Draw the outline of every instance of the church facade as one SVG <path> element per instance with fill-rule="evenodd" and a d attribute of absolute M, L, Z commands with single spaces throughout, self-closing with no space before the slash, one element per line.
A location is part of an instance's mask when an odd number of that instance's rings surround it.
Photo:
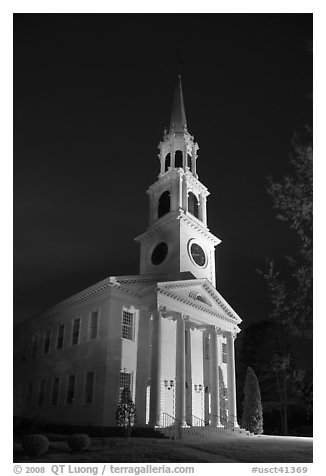
<path fill-rule="evenodd" d="M 221 241 L 208 230 L 206 205 L 209 192 L 197 175 L 197 159 L 198 145 L 188 131 L 180 75 L 176 86 L 169 130 L 165 130 L 159 146 L 160 173 L 156 181 L 147 191 L 149 199 L 149 224 L 147 230 L 135 239 L 140 244 L 140 274 L 133 276 L 112 276 L 86 289 L 42 313 L 23 322 L 15 327 L 14 364 L 14 415 L 27 417 L 40 416 L 49 423 L 100 426 L 114 426 L 116 410 L 123 387 L 129 387 L 136 406 L 136 426 L 167 427 L 176 424 L 181 427 L 209 425 L 215 427 L 230 425 L 237 428 L 234 341 L 238 332 L 241 319 L 217 291 L 215 285 L 215 248 Z"/>

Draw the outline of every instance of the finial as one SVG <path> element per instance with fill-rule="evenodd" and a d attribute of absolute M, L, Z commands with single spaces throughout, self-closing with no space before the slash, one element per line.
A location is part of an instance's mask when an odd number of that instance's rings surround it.
<path fill-rule="evenodd" d="M 180 56 L 180 50 L 178 49 L 176 50 L 177 56 L 177 62 L 176 64 L 178 72 L 178 79 L 175 86 L 174 98 L 171 118 L 169 132 L 180 133 L 187 132 L 187 127 L 185 111 L 182 91 L 181 76 L 181 64 L 182 64 Z"/>
<path fill-rule="evenodd" d="M 177 73 L 178 79 L 181 79 L 181 72 L 182 66 L 181 53 L 179 48 L 177 48 L 176 53 L 176 59 Z"/>

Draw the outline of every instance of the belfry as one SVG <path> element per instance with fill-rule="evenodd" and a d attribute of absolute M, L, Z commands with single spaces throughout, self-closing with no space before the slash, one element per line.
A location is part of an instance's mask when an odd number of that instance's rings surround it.
<path fill-rule="evenodd" d="M 180 75 L 178 75 L 174 96 L 170 125 L 159 144 L 159 171 L 157 179 L 147 190 L 149 201 L 149 221 L 147 230 L 135 239 L 140 244 L 140 274 L 131 276 L 111 276 L 93 285 L 40 314 L 24 321 L 15 328 L 17 346 L 15 350 L 15 414 L 28 416 L 37 414 L 50 423 L 110 427 L 116 425 L 115 416 L 122 389 L 128 387 L 136 406 L 136 426 L 166 429 L 177 428 L 181 431 L 193 428 L 237 428 L 235 365 L 234 341 L 238 332 L 241 319 L 217 291 L 215 285 L 215 247 L 221 242 L 208 228 L 207 199 L 209 192 L 199 179 L 197 163 L 199 146 L 188 130 Z"/>
<path fill-rule="evenodd" d="M 214 247 L 220 243 L 219 239 L 210 233 L 207 226 L 206 200 L 209 193 L 206 187 L 199 181 L 196 166 L 198 145 L 188 131 L 187 127 L 180 75 L 176 87 L 169 131 L 165 131 L 163 139 L 159 145 L 160 173 L 157 181 L 148 188 L 150 215 L 148 230 L 137 239 L 141 245 L 141 253 L 140 274 L 159 274 L 164 275 L 173 274 L 177 280 L 180 273 L 190 272 L 194 278 L 205 278 L 215 286 L 215 268 Z"/>

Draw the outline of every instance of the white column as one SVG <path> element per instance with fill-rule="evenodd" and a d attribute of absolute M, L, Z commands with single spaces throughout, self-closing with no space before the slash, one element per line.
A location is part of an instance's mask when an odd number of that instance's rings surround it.
<path fill-rule="evenodd" d="M 183 201 L 183 179 L 181 175 L 179 175 L 178 188 L 178 210 L 182 209 Z"/>
<path fill-rule="evenodd" d="M 236 389 L 235 368 L 234 345 L 234 341 L 235 337 L 231 333 L 227 333 L 226 336 L 227 362 L 227 389 L 228 411 L 228 420 L 236 427 L 238 427 L 237 419 L 236 396 Z"/>
<path fill-rule="evenodd" d="M 186 349 L 185 358 L 185 367 L 186 389 L 186 423 L 191 426 L 192 422 L 192 413 L 193 415 L 192 406 L 193 408 L 192 395 L 193 388 L 192 379 L 192 366 L 191 343 L 191 327 L 189 321 L 185 323 L 185 351 Z"/>
<path fill-rule="evenodd" d="M 199 194 L 199 213 L 198 217 L 202 222 L 203 220 L 203 198 L 202 194 Z"/>
<path fill-rule="evenodd" d="M 182 189 L 182 195 L 183 207 L 184 211 L 188 211 L 188 197 L 187 182 L 185 176 L 183 176 Z"/>
<path fill-rule="evenodd" d="M 176 346 L 176 398 L 175 407 L 176 409 L 175 416 L 181 427 L 186 426 L 186 413 L 185 370 L 185 324 L 183 315 L 179 314 L 177 318 Z"/>
<path fill-rule="evenodd" d="M 178 211 L 179 209 L 179 185 L 177 181 L 174 181 L 170 190 L 170 206 L 171 211 Z"/>
<path fill-rule="evenodd" d="M 170 157 L 170 164 L 173 169 L 175 166 L 175 153 L 174 140 L 172 144 L 171 143 L 170 152 L 171 156 Z"/>
<path fill-rule="evenodd" d="M 220 426 L 220 407 L 219 384 L 218 360 L 217 338 L 216 329 L 213 325 L 210 330 L 211 347 L 210 372 L 211 401 L 211 424 L 214 426 Z"/>
<path fill-rule="evenodd" d="M 202 196 L 202 208 L 203 206 L 202 213 L 202 220 L 205 226 L 206 224 L 207 226 L 207 200 L 206 196 Z"/>
<path fill-rule="evenodd" d="M 202 339 L 203 347 L 203 351 L 202 355 L 203 361 L 203 369 L 204 391 L 204 419 L 207 425 L 209 424 L 210 404 L 209 396 L 210 382 L 210 362 L 206 357 L 205 352 L 206 354 L 206 348 L 208 336 L 208 331 L 206 328 L 202 333 L 203 341 Z"/>
<path fill-rule="evenodd" d="M 162 144 L 161 142 L 159 146 L 160 150 L 159 156 L 160 162 L 160 172 L 162 175 L 165 171 L 165 159 L 163 155 L 163 149 Z"/>
<path fill-rule="evenodd" d="M 192 151 L 192 173 L 196 175 L 196 149 L 194 144 Z"/>
<path fill-rule="evenodd" d="M 183 149 L 183 166 L 184 170 L 186 170 L 187 162 L 187 145 L 185 142 Z"/>
<path fill-rule="evenodd" d="M 200 194 L 199 199 L 200 197 L 200 214 L 199 216 L 200 220 L 205 224 L 203 225 L 207 225 L 207 221 L 206 206 L 206 198 L 204 195 Z"/>
<path fill-rule="evenodd" d="M 161 319 L 162 319 L 160 311 L 154 311 L 153 316 L 152 348 L 151 365 L 151 377 L 150 400 L 150 419 L 149 424 L 152 426 L 160 426 L 161 408 L 161 323 Z"/>

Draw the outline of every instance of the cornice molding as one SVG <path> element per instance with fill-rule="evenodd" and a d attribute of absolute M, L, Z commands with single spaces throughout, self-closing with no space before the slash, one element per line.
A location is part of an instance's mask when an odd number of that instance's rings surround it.
<path fill-rule="evenodd" d="M 192 188 L 198 189 L 201 193 L 207 197 L 210 193 L 207 188 L 207 187 L 203 185 L 203 184 L 199 179 L 195 177 L 193 173 L 189 171 L 185 171 L 187 172 L 183 172 L 183 175 L 189 183 L 190 184 L 194 187 Z"/>
<path fill-rule="evenodd" d="M 177 220 L 178 220 L 179 212 L 175 212 L 171 211 L 165 215 L 154 222 L 149 226 L 145 232 L 135 238 L 134 240 L 141 243 L 141 242 L 145 242 L 151 238 L 153 236 L 163 230 L 167 228 Z"/>
<path fill-rule="evenodd" d="M 181 210 L 179 213 L 178 218 L 180 221 L 186 224 L 197 231 L 203 236 L 216 246 L 221 243 L 221 240 L 210 232 L 208 228 L 199 220 L 195 217 L 194 217 L 190 214 Z"/>
<path fill-rule="evenodd" d="M 198 219 L 190 214 L 180 209 L 178 212 L 172 211 L 157 220 L 150 225 L 145 232 L 135 238 L 135 242 L 136 241 L 141 243 L 149 240 L 156 234 L 167 228 L 171 225 L 177 220 L 184 223 L 192 228 L 198 232 L 215 246 L 221 243 L 221 240 L 211 233 L 207 227 Z"/>
<path fill-rule="evenodd" d="M 146 193 L 150 194 L 154 193 L 161 188 L 162 188 L 168 184 L 173 180 L 180 178 L 185 179 L 193 188 L 198 190 L 201 194 L 207 197 L 210 193 L 205 185 L 196 178 L 193 173 L 188 170 L 186 171 L 182 168 L 169 168 L 169 170 L 163 174 L 159 174 L 157 181 L 150 185 L 146 192 Z"/>
<path fill-rule="evenodd" d="M 153 277 L 147 276 L 143 277 L 141 275 L 137 276 L 123 276 L 119 277 L 113 276 L 107 278 L 97 283 L 48 308 L 36 314 L 29 317 L 16 326 L 19 326 L 38 318 L 42 316 L 46 317 L 83 302 L 97 295 L 99 295 L 110 289 L 115 289 L 136 297 L 141 298 L 148 294 L 156 289 L 156 285 L 159 277 Z M 138 289 L 130 287 L 131 284 L 143 284 L 142 288 Z"/>
<path fill-rule="evenodd" d="M 160 174 L 158 180 L 149 186 L 146 192 L 148 194 L 154 193 L 159 189 L 168 184 L 169 184 L 174 180 L 179 179 L 184 173 L 183 169 L 179 168 L 169 168 L 169 170 L 163 174 Z"/>

